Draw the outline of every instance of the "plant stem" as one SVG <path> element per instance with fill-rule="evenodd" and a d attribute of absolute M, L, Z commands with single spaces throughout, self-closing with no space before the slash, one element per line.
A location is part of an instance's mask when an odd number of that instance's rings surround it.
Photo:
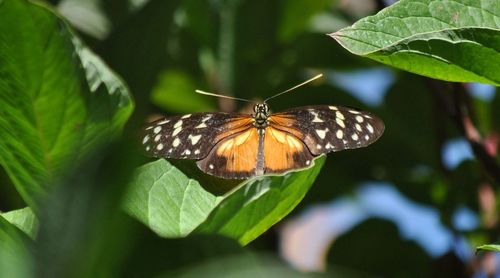
<path fill-rule="evenodd" d="M 453 83 L 429 79 L 427 79 L 427 83 L 434 94 L 438 95 L 442 106 L 446 112 L 453 121 L 464 137 L 468 142 L 476 158 L 489 177 L 494 181 L 497 186 L 500 185 L 500 165 L 496 158 L 496 154 L 490 154 L 484 141 L 476 127 L 471 116 L 470 98 L 463 84 L 461 83 Z"/>
<path fill-rule="evenodd" d="M 241 0 L 228 0 L 224 1 L 220 1 L 220 29 L 218 55 L 218 91 L 226 95 L 231 96 L 234 94 L 235 75 L 234 57 L 235 49 L 235 26 L 237 9 Z M 220 102 L 222 110 L 234 110 L 235 105 L 233 101 L 221 99 Z"/>

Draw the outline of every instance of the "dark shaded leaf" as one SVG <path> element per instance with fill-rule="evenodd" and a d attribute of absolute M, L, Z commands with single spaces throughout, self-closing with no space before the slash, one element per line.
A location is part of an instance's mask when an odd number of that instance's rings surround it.
<path fill-rule="evenodd" d="M 25 1 L 5 0 L 0 3 L 0 108 L 0 162 L 25 201 L 31 206 L 35 205 L 36 199 L 44 194 L 50 183 L 64 175 L 83 156 L 98 145 L 118 134 L 128 118 L 133 108 L 133 103 L 124 84 L 94 54 L 82 45 L 78 38 L 74 36 L 65 23 L 47 8 Z"/>

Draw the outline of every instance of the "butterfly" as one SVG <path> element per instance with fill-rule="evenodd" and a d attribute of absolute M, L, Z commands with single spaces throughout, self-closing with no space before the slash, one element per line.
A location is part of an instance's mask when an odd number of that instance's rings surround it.
<path fill-rule="evenodd" d="M 163 118 L 151 123 L 146 127 L 142 142 L 147 153 L 152 156 L 179 159 L 195 159 L 199 169 L 208 174 L 226 179 L 244 179 L 270 173 L 280 173 L 309 166 L 314 158 L 322 154 L 349 149 L 365 147 L 376 141 L 382 134 L 385 128 L 382 120 L 371 113 L 348 107 L 327 105 L 319 105 L 299 107 L 276 113 L 271 113 L 266 100 L 261 103 L 256 103 L 251 114 L 214 112 L 216 113 L 197 113 Z"/>

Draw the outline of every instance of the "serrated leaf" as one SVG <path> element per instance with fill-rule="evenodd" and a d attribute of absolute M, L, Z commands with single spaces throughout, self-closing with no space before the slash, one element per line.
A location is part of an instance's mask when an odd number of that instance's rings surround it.
<path fill-rule="evenodd" d="M 360 20 L 351 26 L 330 34 L 335 39 L 344 47 L 354 54 L 364 56 L 389 65 L 418 74 L 438 79 L 460 82 L 479 82 L 500 85 L 500 7 L 497 0 L 401 0 L 377 14 Z"/>
<path fill-rule="evenodd" d="M 242 244 L 246 244 L 257 237 L 290 212 L 302 199 L 316 178 L 326 158 L 322 157 L 315 160 L 314 166 L 304 170 L 289 172 L 283 175 L 264 176 L 251 179 L 240 184 L 232 191 L 223 196 L 218 196 L 204 189 L 199 182 L 188 177 L 182 172 L 167 161 L 163 159 L 144 165 L 137 170 L 124 201 L 124 208 L 131 215 L 145 224 L 158 234 L 164 237 L 185 237 L 197 228 L 199 232 L 221 234 L 236 239 Z"/>
<path fill-rule="evenodd" d="M 36 235 L 38 228 L 38 224 L 39 226 L 38 220 L 31 209 L 31 208 L 27 207 L 27 208 L 20 209 L 3 213 L 0 214 L 3 218 L 21 230 L 34 239 Z"/>
<path fill-rule="evenodd" d="M 476 251 L 493 251 L 500 252 L 500 245 L 490 244 L 486 244 L 488 245 L 483 245 L 476 247 Z"/>
<path fill-rule="evenodd" d="M 0 108 L 0 163 L 5 169 L 23 198 L 31 207 L 35 206 L 37 199 L 44 195 L 50 184 L 62 176 L 90 150 L 119 133 L 133 109 L 133 103 L 125 86 L 103 62 L 81 43 L 64 22 L 46 7 L 23 0 L 5 0 L 0 3 Z"/>

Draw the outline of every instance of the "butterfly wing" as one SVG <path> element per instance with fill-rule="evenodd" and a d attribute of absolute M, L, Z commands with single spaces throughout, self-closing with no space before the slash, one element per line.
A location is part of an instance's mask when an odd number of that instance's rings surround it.
<path fill-rule="evenodd" d="M 263 171 L 266 173 L 280 173 L 292 169 L 302 168 L 309 165 L 314 157 L 304 143 L 296 136 L 288 132 L 279 129 L 270 125 L 265 130 L 263 149 L 265 170 Z"/>
<path fill-rule="evenodd" d="M 247 129 L 252 125 L 253 120 L 251 115 L 231 113 L 195 113 L 182 116 L 167 117 L 151 123 L 146 127 L 144 136 L 142 142 L 147 153 L 154 157 L 161 157 L 181 159 L 201 159 L 207 156 L 215 145 L 220 141 L 235 134 Z"/>
<path fill-rule="evenodd" d="M 248 178 L 256 175 L 257 160 L 259 149 L 259 131 L 251 124 L 244 130 L 226 137 L 215 145 L 207 156 L 197 162 L 198 167 L 204 172 L 219 177 L 233 179 L 239 179 Z"/>
<path fill-rule="evenodd" d="M 365 147 L 376 141 L 382 134 L 384 130 L 384 124 L 382 120 L 370 113 L 347 107 L 319 105 L 317 106 L 309 106 L 296 108 L 279 113 L 272 114 L 268 119 L 271 127 L 293 135 L 304 143 L 308 148 L 312 155 L 316 156 L 328 152 Z"/>

